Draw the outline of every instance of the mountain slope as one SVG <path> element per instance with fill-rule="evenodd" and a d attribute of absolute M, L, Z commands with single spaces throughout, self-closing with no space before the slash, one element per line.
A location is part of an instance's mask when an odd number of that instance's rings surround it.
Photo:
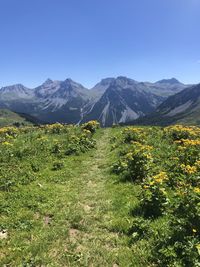
<path fill-rule="evenodd" d="M 90 91 L 79 84 L 74 82 L 70 79 L 66 79 L 65 81 L 53 81 L 49 79 L 40 86 L 34 89 L 29 89 L 21 85 L 16 85 L 5 87 L 0 90 L 0 108 L 6 108 L 19 113 L 26 113 L 42 121 L 51 123 L 56 121 L 70 123 L 77 123 L 81 118 L 81 110 L 82 106 L 88 102 L 90 95 Z"/>
<path fill-rule="evenodd" d="M 177 79 L 173 78 L 169 79 L 165 79 L 158 81 L 155 83 L 151 83 L 147 82 L 143 83 L 140 83 L 140 87 L 141 86 L 143 85 L 146 89 L 148 91 L 156 95 L 163 97 L 163 99 L 167 99 L 166 98 L 179 92 L 188 87 L 187 86 L 187 85 L 180 83 Z"/>
<path fill-rule="evenodd" d="M 162 99 L 158 96 L 146 91 L 142 88 L 138 86 L 138 82 L 132 80 L 125 77 L 119 77 L 111 82 L 110 85 L 105 91 L 101 97 L 93 106 L 88 113 L 86 113 L 83 119 L 83 122 L 88 120 L 95 119 L 99 120 L 103 126 L 110 126 L 114 123 L 121 123 L 137 119 L 138 117 L 143 116 L 148 113 L 153 111 L 158 104 Z"/>
<path fill-rule="evenodd" d="M 31 99 L 33 97 L 34 93 L 34 92 L 21 84 L 16 84 L 16 85 L 4 87 L 1 88 L 0 93 L 0 100 L 3 101 L 10 101 L 18 99 L 25 100 Z"/>
<path fill-rule="evenodd" d="M 41 86 L 35 89 L 35 94 L 39 99 L 40 103 L 40 107 L 35 114 L 35 116 L 47 122 L 51 123 L 57 121 L 67 123 L 77 123 L 81 118 L 81 110 L 84 105 L 89 101 L 90 97 L 90 91 L 82 86 L 82 85 L 75 82 L 70 79 L 66 79 L 65 81 L 54 81 L 48 80 Z"/>
<path fill-rule="evenodd" d="M 200 125 L 200 84 L 199 84 L 187 88 L 180 92 L 172 96 L 171 96 L 165 101 L 157 108 L 156 112 L 136 122 L 147 124 L 156 124 L 165 125 L 175 123 L 193 124 L 197 124 Z"/>
<path fill-rule="evenodd" d="M 33 120 L 34 119 L 29 117 L 29 118 L 22 114 L 18 114 L 6 109 L 0 109 L 0 127 L 8 126 L 13 125 L 17 126 L 24 125 L 28 125 L 32 124 Z"/>

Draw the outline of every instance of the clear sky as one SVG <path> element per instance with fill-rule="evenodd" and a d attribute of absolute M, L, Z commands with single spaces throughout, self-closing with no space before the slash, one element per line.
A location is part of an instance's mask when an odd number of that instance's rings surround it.
<path fill-rule="evenodd" d="M 47 78 L 63 80 L 69 77 L 87 87 L 91 87 L 102 78 L 122 75 L 141 81 L 154 81 L 164 78 L 175 77 L 186 83 L 195 83 L 200 82 L 200 0 L 0 0 L 0 86 L 21 83 L 29 87 L 34 87 L 40 84 Z"/>

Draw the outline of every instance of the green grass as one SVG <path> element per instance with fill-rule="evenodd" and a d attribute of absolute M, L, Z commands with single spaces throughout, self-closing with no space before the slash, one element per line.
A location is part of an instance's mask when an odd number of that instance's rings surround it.
<path fill-rule="evenodd" d="M 58 267 L 62 266 L 125 267 L 176 266 L 174 265 L 160 265 L 152 262 L 152 249 L 155 244 L 155 240 L 164 233 L 168 234 L 169 218 L 166 214 L 157 218 L 151 219 L 142 217 L 138 210 L 141 200 L 142 188 L 141 183 L 126 180 L 120 175 L 113 173 L 112 168 L 113 164 L 121 160 L 121 152 L 129 149 L 129 145 L 122 142 L 122 127 L 99 129 L 94 135 L 82 140 L 83 131 L 78 127 L 67 127 L 65 131 L 61 130 L 58 134 L 52 132 L 52 128 L 47 131 L 39 129 L 24 131 L 20 130 L 18 135 L 6 140 L 12 144 L 3 145 L 4 139 L 0 148 L 0 176 L 4 188 L 0 191 L 1 207 L 0 229 L 1 237 L 1 266 L 47 266 Z M 167 157 L 176 152 L 173 146 L 169 146 L 169 139 L 163 139 L 161 128 L 143 128 L 148 134 L 148 144 L 154 147 L 153 155 L 154 159 L 154 173 L 168 166 Z M 134 225 L 144 232 L 140 237 L 136 230 L 132 230 Z M 96 147 L 92 146 L 96 140 Z"/>
<path fill-rule="evenodd" d="M 0 109 L 0 127 L 2 127 L 11 125 L 15 124 L 13 125 L 31 125 L 31 122 L 28 121 L 23 117 L 18 114 L 6 109 Z"/>
<path fill-rule="evenodd" d="M 35 175 L 35 179 L 27 185 L 20 184 L 12 188 L 7 192 L 1 192 L 2 215 L 1 219 L 2 229 L 7 230 L 7 238 L 1 240 L 1 265 L 11 266 L 133 266 L 149 265 L 145 258 L 146 250 L 143 246 L 139 249 L 129 244 L 129 237 L 125 232 L 131 226 L 132 216 L 130 212 L 136 200 L 135 195 L 137 188 L 129 183 L 125 184 L 120 182 L 117 176 L 111 173 L 110 167 L 117 156 L 115 151 L 111 151 L 110 137 L 119 129 L 101 129 L 95 134 L 96 148 L 79 155 L 72 155 L 57 160 L 63 161 L 63 167 L 56 171 L 52 170 L 52 165 L 55 160 L 53 156 L 45 157 L 45 153 L 40 151 L 39 158 L 33 156 L 24 158 L 17 163 L 22 167 L 35 160 L 41 169 Z M 23 140 L 27 142 L 33 134 L 25 134 L 15 139 L 17 147 L 22 146 Z M 63 135 L 47 137 L 51 140 L 55 138 L 63 140 Z"/>

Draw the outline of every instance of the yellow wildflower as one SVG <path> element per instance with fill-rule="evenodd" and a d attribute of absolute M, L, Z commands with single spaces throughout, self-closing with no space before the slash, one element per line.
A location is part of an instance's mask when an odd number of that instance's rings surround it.
<path fill-rule="evenodd" d="M 150 187 L 146 185 L 143 186 L 144 189 L 148 189 Z"/>
<path fill-rule="evenodd" d="M 14 145 L 10 143 L 6 141 L 2 143 L 3 145 L 8 146 L 12 146 Z"/>
<path fill-rule="evenodd" d="M 200 188 L 199 187 L 195 187 L 193 191 L 198 194 L 200 194 Z"/>
<path fill-rule="evenodd" d="M 198 249 L 198 253 L 200 256 L 200 243 L 196 245 L 197 251 Z"/>
<path fill-rule="evenodd" d="M 154 181 L 158 183 L 162 183 L 164 181 L 168 179 L 168 177 L 166 173 L 167 172 L 160 172 L 160 173 L 154 176 L 153 177 Z"/>
<path fill-rule="evenodd" d="M 83 129 L 84 133 L 89 134 L 91 134 L 91 131 L 87 129 Z"/>
<path fill-rule="evenodd" d="M 180 166 L 183 171 L 187 174 L 192 174 L 197 172 L 197 167 L 195 166 L 193 166 L 181 164 L 181 166 Z"/>

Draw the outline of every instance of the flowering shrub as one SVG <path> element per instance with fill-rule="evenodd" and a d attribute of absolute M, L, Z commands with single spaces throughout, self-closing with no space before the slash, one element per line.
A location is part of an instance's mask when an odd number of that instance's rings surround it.
<path fill-rule="evenodd" d="M 90 121 L 82 125 L 82 129 L 84 130 L 91 131 L 89 132 L 94 133 L 100 126 L 99 122 L 98 122 L 94 120 Z"/>
<path fill-rule="evenodd" d="M 6 137 L 11 137 L 9 136 L 13 137 L 16 137 L 19 132 L 19 129 L 15 127 L 2 127 L 4 128 L 0 128 L 0 136 L 3 137 L 1 136 Z"/>
<path fill-rule="evenodd" d="M 67 128 L 63 125 L 59 123 L 54 123 L 56 124 L 51 124 L 43 126 L 43 129 L 44 127 L 46 133 L 57 134 L 61 134 L 59 133 L 63 132 L 64 128 L 65 129 Z"/>
<path fill-rule="evenodd" d="M 182 163 L 186 165 L 194 165 L 196 161 L 200 159 L 200 153 L 199 155 L 200 147 L 200 140 L 195 140 L 181 139 L 180 141 L 176 142 L 177 146 L 177 155 Z"/>
<path fill-rule="evenodd" d="M 135 141 L 136 142 L 143 142 L 145 138 L 145 130 L 144 128 L 128 127 L 124 129 L 122 133 L 123 135 L 123 139 L 125 143 L 130 143 Z"/>
<path fill-rule="evenodd" d="M 157 258 L 159 263 L 163 262 L 162 263 L 163 266 L 198 266 L 199 261 L 198 260 L 200 253 L 200 204 L 200 188 L 185 187 L 178 190 L 177 191 L 174 196 L 174 199 L 170 207 L 169 219 L 169 230 L 168 235 L 162 237 L 162 239 L 157 240 L 155 244 L 156 248 L 153 252 L 155 258 Z"/>
<path fill-rule="evenodd" d="M 133 181 L 138 180 L 142 181 L 146 176 L 147 175 L 151 165 L 152 159 L 150 150 L 151 151 L 152 147 L 151 146 L 143 145 L 138 142 L 132 142 L 130 149 L 126 151 L 119 161 L 113 166 L 113 170 L 118 173 L 122 173 L 123 177 L 125 178 Z"/>
<path fill-rule="evenodd" d="M 146 179 L 145 183 L 142 186 L 143 189 L 141 194 L 141 198 L 140 207 L 145 217 L 157 217 L 163 214 L 165 210 L 165 208 L 168 203 L 167 193 L 164 184 L 168 179 L 167 174 L 164 172 L 160 172 L 159 174 L 152 177 L 153 178 Z"/>
<path fill-rule="evenodd" d="M 128 177 L 130 181 L 139 183 L 140 187 L 138 191 L 138 204 L 133 210 L 135 215 L 140 216 L 134 219 L 130 231 L 131 239 L 135 242 L 141 239 L 146 240 L 146 232 L 153 241 L 151 249 L 151 256 L 150 261 L 157 266 L 199 266 L 200 248 L 200 127 L 175 125 L 160 129 L 150 128 L 146 129 L 133 127 L 128 127 L 123 130 L 119 141 L 115 140 L 115 143 L 123 144 L 119 152 L 119 160 L 113 167 L 114 171 L 124 177 Z M 158 220 L 165 221 L 166 229 L 160 229 L 159 226 L 155 227 L 154 220 Z M 154 228 L 150 233 L 148 230 L 151 226 L 151 221 Z"/>
<path fill-rule="evenodd" d="M 193 126 L 193 127 L 179 125 L 175 125 L 173 126 L 165 127 L 164 132 L 166 136 L 174 141 L 184 139 L 192 139 L 198 137 L 200 134 L 200 129 L 197 127 Z"/>

